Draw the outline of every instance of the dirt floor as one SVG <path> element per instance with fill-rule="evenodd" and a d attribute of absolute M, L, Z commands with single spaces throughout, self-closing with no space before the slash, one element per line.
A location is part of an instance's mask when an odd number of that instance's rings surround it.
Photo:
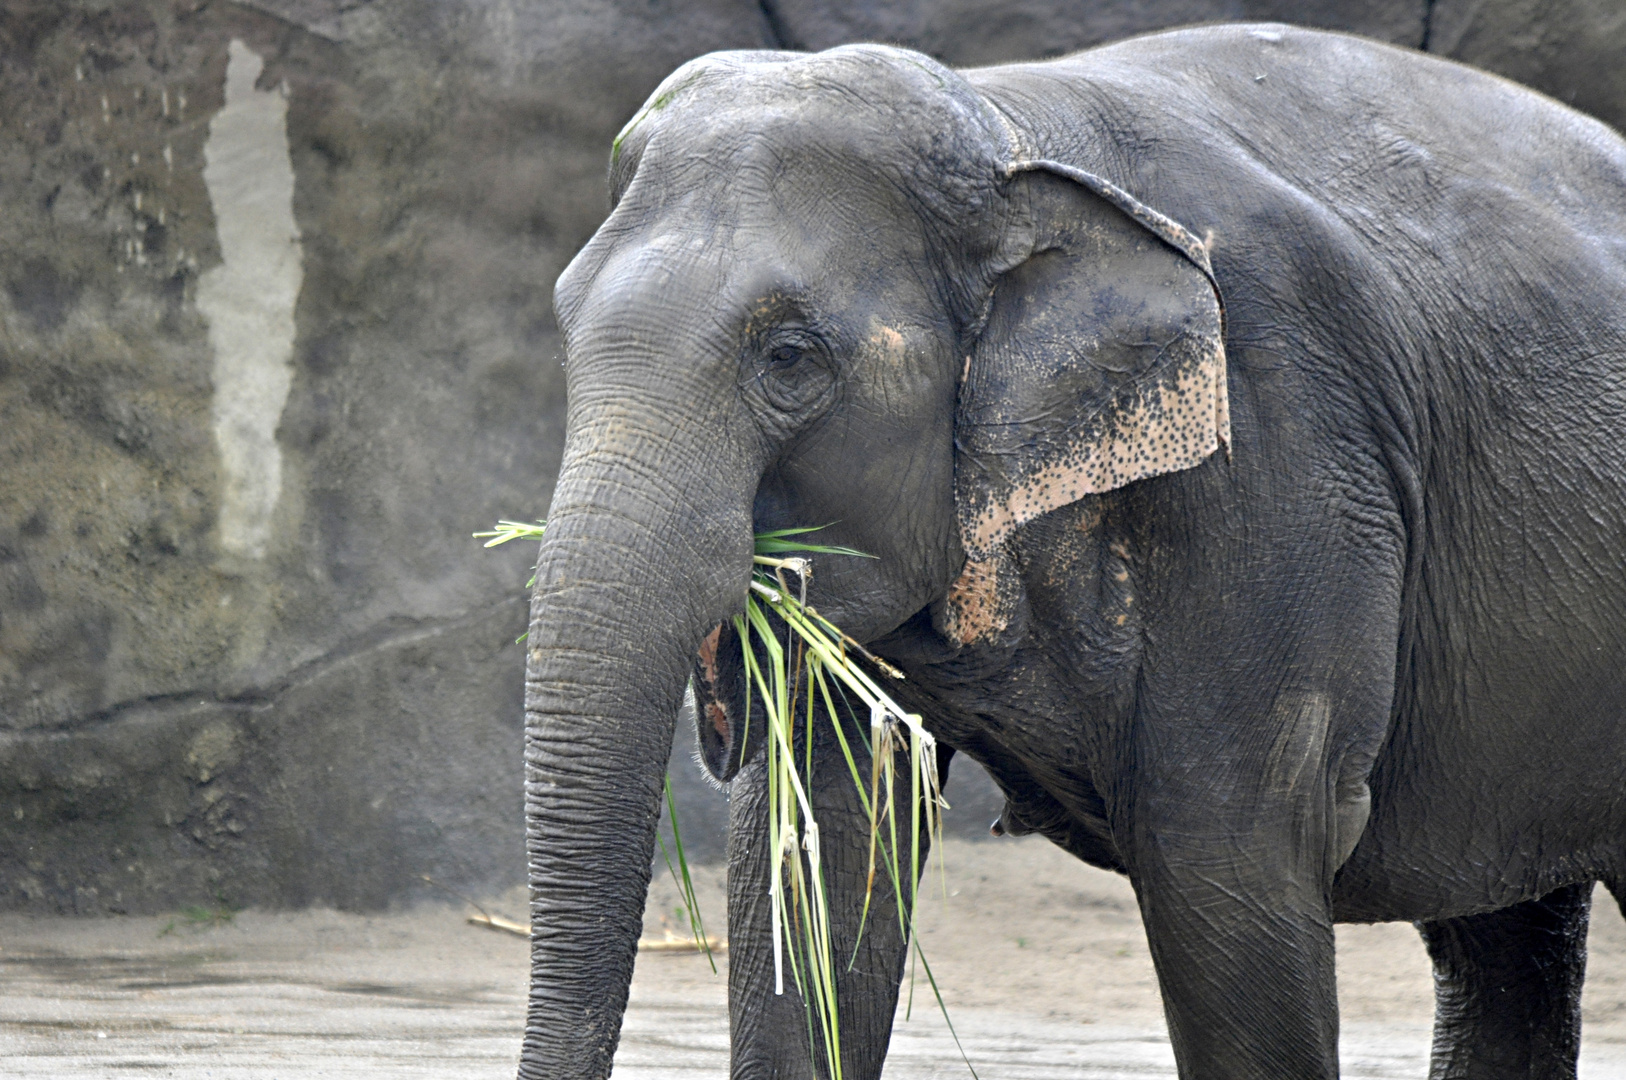
<path fill-rule="evenodd" d="M 450 1080 L 511 1077 L 523 1024 L 526 946 L 520 939 L 465 924 L 463 908 L 432 906 L 392 915 L 239 913 L 223 924 L 164 918 L 49 920 L 0 917 L 0 1076 L 85 1078 L 130 1075 L 188 1078 L 436 1077 Z M 1127 882 L 1080 865 L 1040 839 L 946 843 L 946 886 L 922 909 L 922 939 L 967 1052 L 983 1080 L 1173 1077 L 1173 1067 L 1145 941 Z M 1427 960 L 1411 926 L 1339 927 L 1344 1076 L 1356 1078 L 1424 1077 L 1432 999 Z M 726 981 L 695 954 L 641 954 L 616 1072 L 617 1078 L 720 1077 L 727 1075 Z M 1608 895 L 1600 892 L 1594 914 L 1581 1076 L 1590 1080 L 1626 1077 L 1626 926 Z M 916 986 L 913 1019 L 897 1024 L 887 1080 L 969 1077 L 922 980 Z M 646 922 L 652 937 L 674 926 L 675 890 L 664 880 L 654 889 Z M 722 920 L 721 870 L 699 870 L 703 901 L 714 928 Z M 516 896 L 493 902 L 511 917 L 524 914 Z"/>

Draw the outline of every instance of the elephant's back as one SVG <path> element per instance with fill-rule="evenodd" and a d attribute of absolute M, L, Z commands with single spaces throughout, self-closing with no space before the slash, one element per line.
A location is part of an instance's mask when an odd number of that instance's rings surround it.
<path fill-rule="evenodd" d="M 1491 211 L 1505 222 L 1539 215 L 1613 247 L 1616 258 L 1626 262 L 1626 140 L 1607 125 L 1517 83 L 1450 60 L 1353 36 L 1272 24 L 1236 24 L 1150 34 L 1052 61 L 969 71 L 966 77 L 1033 136 L 1024 152 L 1092 165 L 1145 201 L 1199 227 L 1227 199 L 1215 186 L 1231 184 L 1234 202 L 1264 202 L 1265 188 L 1286 188 L 1360 227 L 1408 220 L 1423 224 L 1453 205 L 1453 196 L 1478 190 L 1488 201 L 1477 221 L 1455 213 L 1441 225 L 1491 225 Z M 1448 231 L 1438 241 L 1462 240 Z"/>

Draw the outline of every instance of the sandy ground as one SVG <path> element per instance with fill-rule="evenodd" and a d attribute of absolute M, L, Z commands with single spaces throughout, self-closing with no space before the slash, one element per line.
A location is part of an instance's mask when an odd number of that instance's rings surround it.
<path fill-rule="evenodd" d="M 191 926 L 182 919 L 42 920 L 0 916 L 0 1075 L 10 1077 L 318 1078 L 336 1076 L 486 1078 L 511 1077 L 523 1024 L 526 946 L 522 940 L 464 924 L 462 908 L 432 906 L 384 916 L 243 912 L 224 925 Z M 1173 1067 L 1146 945 L 1127 882 L 1077 863 L 1039 839 L 946 843 L 946 886 L 923 908 L 921 937 L 966 1050 L 983 1080 L 1173 1077 Z M 1432 1002 L 1428 963 L 1410 926 L 1389 925 L 1338 928 L 1344 1076 L 1357 1078 L 1424 1077 Z M 723 1077 L 727 1061 L 726 981 L 695 954 L 645 954 L 640 957 L 616 1071 L 617 1078 Z M 1581 1076 L 1591 1080 L 1626 1077 L 1626 926 L 1608 895 L 1599 893 L 1593 923 Z M 921 979 L 911 1020 L 897 1024 L 887 1080 L 969 1076 Z M 647 930 L 657 937 L 673 922 L 674 890 L 662 881 L 652 893 Z M 722 920 L 721 871 L 699 870 L 704 906 L 714 925 Z M 514 896 L 493 903 L 521 915 Z"/>

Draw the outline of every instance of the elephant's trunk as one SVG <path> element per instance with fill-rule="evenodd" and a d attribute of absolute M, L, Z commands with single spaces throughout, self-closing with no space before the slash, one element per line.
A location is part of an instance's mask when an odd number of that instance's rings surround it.
<path fill-rule="evenodd" d="M 538 566 L 527 647 L 526 724 L 526 809 L 532 931 L 532 983 L 520 1076 L 537 1080 L 600 1080 L 609 1074 L 626 1002 L 647 893 L 662 785 L 679 699 L 698 643 L 704 632 L 740 608 L 749 572 L 751 483 L 725 469 L 712 450 L 713 471 L 681 492 L 658 478 L 683 474 L 683 459 L 696 460 L 652 409 L 635 410 L 624 396 L 609 407 L 573 409 L 571 435 Z"/>

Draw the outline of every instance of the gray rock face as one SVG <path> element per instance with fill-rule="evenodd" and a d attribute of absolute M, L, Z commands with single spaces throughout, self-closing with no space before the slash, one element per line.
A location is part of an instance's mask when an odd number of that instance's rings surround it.
<path fill-rule="evenodd" d="M 521 878 L 521 587 L 532 550 L 480 551 L 467 534 L 501 516 L 535 516 L 546 510 L 563 437 L 563 383 L 550 303 L 552 280 L 602 218 L 608 142 L 662 77 L 687 58 L 719 48 L 819 48 L 863 38 L 899 41 L 962 65 L 1050 55 L 1161 26 L 1223 18 L 1284 19 L 1363 33 L 1491 66 L 1620 125 L 1626 121 L 1626 20 L 1611 2 L 1176 0 L 1075 5 L 1053 0 L 903 0 L 899 3 L 434 0 L 11 0 L 0 14 L 0 618 L 0 909 L 148 912 L 219 897 L 236 904 L 381 906 L 420 891 L 424 873 L 462 892 L 504 887 Z M 673 770 L 691 852 L 719 855 L 722 799 L 696 778 L 681 725 Z M 955 766 L 959 802 L 986 808 L 990 792 L 965 763 Z"/>
<path fill-rule="evenodd" d="M 760 39 L 717 34 L 720 18 L 665 28 L 497 3 L 43 3 L 0 11 L 0 193 L 0 469 L 0 906 L 45 910 L 148 910 L 223 896 L 234 903 L 380 905 L 434 877 L 462 890 L 514 883 L 522 872 L 520 771 L 523 586 L 531 550 L 481 551 L 468 534 L 499 517 L 545 512 L 562 442 L 563 383 L 550 306 L 552 279 L 603 215 L 603 147 L 651 86 L 690 54 Z"/>

